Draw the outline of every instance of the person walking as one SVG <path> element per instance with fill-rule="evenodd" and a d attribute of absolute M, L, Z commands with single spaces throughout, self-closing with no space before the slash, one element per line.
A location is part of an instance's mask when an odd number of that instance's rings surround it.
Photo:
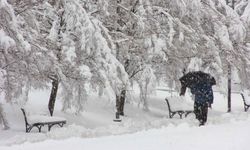
<path fill-rule="evenodd" d="M 180 96 L 184 96 L 185 94 L 186 88 L 189 87 L 192 94 L 195 96 L 194 101 L 194 111 L 195 115 L 198 120 L 200 124 L 199 123 L 200 126 L 204 125 L 207 121 L 208 107 L 212 108 L 211 107 L 212 103 L 213 105 L 213 100 L 214 98 L 213 93 L 212 86 L 216 84 L 216 82 L 214 78 L 210 75 L 200 71 L 196 72 L 191 72 L 185 75 L 181 78 L 180 77 L 181 85 L 181 89 Z"/>

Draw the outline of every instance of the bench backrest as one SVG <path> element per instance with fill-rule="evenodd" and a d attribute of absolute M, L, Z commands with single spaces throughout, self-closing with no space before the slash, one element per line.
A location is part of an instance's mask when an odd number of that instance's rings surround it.
<path fill-rule="evenodd" d="M 244 105 L 250 105 L 249 97 L 250 99 L 250 97 L 243 93 L 241 93 L 242 98 L 244 103 Z"/>
<path fill-rule="evenodd" d="M 193 104 L 192 104 L 185 99 L 184 97 L 177 96 L 175 97 L 167 97 L 166 100 L 168 106 L 170 110 L 170 111 L 183 110 L 193 110 Z"/>
<path fill-rule="evenodd" d="M 22 108 L 21 109 L 21 110 L 24 116 L 25 123 L 26 125 L 29 124 L 27 118 L 25 110 Z"/>
<path fill-rule="evenodd" d="M 166 102 L 167 102 L 168 108 L 170 112 L 172 111 L 171 108 L 170 104 L 167 98 L 165 98 Z"/>

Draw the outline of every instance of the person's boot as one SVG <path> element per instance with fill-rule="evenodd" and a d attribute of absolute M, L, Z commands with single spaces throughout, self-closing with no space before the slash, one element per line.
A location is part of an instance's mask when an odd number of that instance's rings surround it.
<path fill-rule="evenodd" d="M 205 124 L 204 123 L 200 123 L 199 126 L 204 126 Z"/>
<path fill-rule="evenodd" d="M 124 112 L 120 112 L 120 115 L 123 116 L 124 116 Z"/>
<path fill-rule="evenodd" d="M 202 120 L 198 121 L 200 122 L 199 126 L 204 126 L 205 124 L 206 123 Z"/>
<path fill-rule="evenodd" d="M 9 126 L 5 126 L 4 125 L 3 130 L 7 130 L 11 128 Z"/>

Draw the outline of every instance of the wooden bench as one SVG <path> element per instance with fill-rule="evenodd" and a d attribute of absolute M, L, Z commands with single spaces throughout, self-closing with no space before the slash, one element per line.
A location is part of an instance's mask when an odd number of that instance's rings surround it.
<path fill-rule="evenodd" d="M 193 108 L 193 106 L 187 104 L 186 101 L 181 99 L 177 97 L 173 97 L 175 98 L 165 98 L 165 100 L 166 100 L 169 112 L 169 117 L 172 118 L 173 118 L 174 115 L 177 114 L 179 115 L 182 120 L 182 115 L 185 115 L 186 118 L 189 114 L 194 113 Z M 178 105 L 177 106 L 177 107 L 174 106 Z"/>
<path fill-rule="evenodd" d="M 33 127 L 34 127 L 38 128 L 39 132 L 41 132 L 41 128 L 46 125 L 48 125 L 48 131 L 50 131 L 52 127 L 52 126 L 56 125 L 60 125 L 58 126 L 63 127 L 64 124 L 66 124 L 66 120 L 63 118 L 57 117 L 53 117 L 42 115 L 33 115 L 27 116 L 25 111 L 22 107 L 21 110 L 24 116 L 26 131 L 26 133 L 30 132 Z"/>
<path fill-rule="evenodd" d="M 244 97 L 244 93 L 241 93 L 242 98 L 244 103 L 244 111 L 247 112 L 250 106 L 250 102 L 247 101 L 245 95 Z"/>

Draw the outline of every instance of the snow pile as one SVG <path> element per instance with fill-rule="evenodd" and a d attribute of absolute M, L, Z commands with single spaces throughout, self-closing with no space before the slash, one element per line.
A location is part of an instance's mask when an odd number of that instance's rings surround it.
<path fill-rule="evenodd" d="M 154 129 L 159 129 L 164 128 L 164 130 L 169 131 L 169 138 L 173 137 L 177 132 L 181 137 L 181 133 L 184 137 L 186 133 L 186 130 L 191 130 L 195 132 L 202 132 L 198 126 L 198 122 L 193 114 L 190 115 L 186 118 L 181 119 L 178 117 L 172 119 L 168 118 L 168 110 L 166 101 L 164 100 L 166 96 L 170 97 L 171 94 L 174 100 L 184 100 L 182 99 L 174 98 L 177 93 L 169 93 L 165 91 L 158 91 L 153 95 L 149 95 L 149 111 L 146 112 L 138 108 L 138 105 L 133 103 L 126 103 L 125 108 L 125 117 L 122 117 L 122 122 L 118 123 L 113 121 L 115 114 L 114 106 L 104 97 L 98 97 L 95 95 L 91 95 L 91 100 L 87 102 L 86 112 L 77 115 L 69 113 L 64 113 L 60 112 L 61 106 L 62 106 L 61 101 L 58 101 L 56 105 L 57 106 L 54 115 L 66 119 L 67 121 L 66 125 L 62 128 L 54 126 L 49 133 L 45 126 L 40 134 L 35 127 L 29 134 L 25 133 L 25 126 L 23 115 L 19 107 L 10 106 L 5 104 L 6 114 L 10 124 L 11 130 L 0 130 L 1 137 L 0 138 L 0 145 L 5 146 L 10 146 L 30 143 L 34 144 L 37 142 L 43 142 L 47 145 L 46 141 L 53 140 L 71 140 L 68 138 L 80 138 L 83 140 L 88 140 L 88 138 L 95 138 L 107 136 L 130 134 L 142 131 L 147 135 L 147 131 Z M 245 113 L 243 109 L 243 102 L 240 95 L 232 95 L 232 113 L 226 113 L 226 97 L 215 92 L 215 98 L 214 100 L 213 109 L 209 109 L 207 126 L 203 127 L 209 129 L 214 127 L 215 131 L 211 131 L 211 133 L 216 131 L 226 126 L 230 127 L 234 127 L 236 123 L 241 122 L 248 125 L 250 118 L 249 113 Z M 35 113 L 44 112 L 43 108 L 47 108 L 46 101 L 46 95 L 42 94 L 32 93 L 29 103 L 27 104 Z M 132 93 L 133 98 L 138 99 L 139 97 L 139 93 Z M 192 101 L 188 99 L 188 92 L 185 97 L 187 102 L 192 103 Z M 245 132 L 245 131 L 239 128 L 239 132 Z M 198 138 L 197 135 L 193 138 Z"/>
<path fill-rule="evenodd" d="M 238 149 L 243 150 L 247 150 L 249 149 L 248 145 L 250 136 L 249 134 L 250 130 L 249 128 L 250 122 L 243 122 L 235 122 L 230 124 L 214 126 L 213 125 L 205 127 L 197 128 L 199 127 L 189 127 L 189 125 L 184 123 L 176 127 L 176 126 L 171 125 L 157 129 L 145 130 L 137 133 L 131 134 L 127 134 L 116 136 L 112 135 L 107 137 L 97 138 L 84 139 L 77 137 L 67 139 L 63 140 L 47 140 L 42 142 L 36 143 L 32 143 L 28 142 L 20 145 L 15 145 L 8 147 L 5 146 L 1 147 L 0 146 L 1 150 L 13 150 L 17 149 L 22 150 L 33 150 L 35 146 L 37 150 L 51 149 L 56 150 L 66 150 L 72 148 L 72 144 L 75 150 L 80 150 L 84 149 L 93 150 L 106 149 L 113 150 L 117 149 L 118 146 L 120 150 L 128 150 L 126 149 L 135 150 L 141 149 L 150 150 L 164 150 L 167 148 L 173 150 L 179 150 L 183 149 L 188 150 L 200 150 L 198 149 L 209 150 L 213 149 L 216 150 L 233 150 Z"/>

